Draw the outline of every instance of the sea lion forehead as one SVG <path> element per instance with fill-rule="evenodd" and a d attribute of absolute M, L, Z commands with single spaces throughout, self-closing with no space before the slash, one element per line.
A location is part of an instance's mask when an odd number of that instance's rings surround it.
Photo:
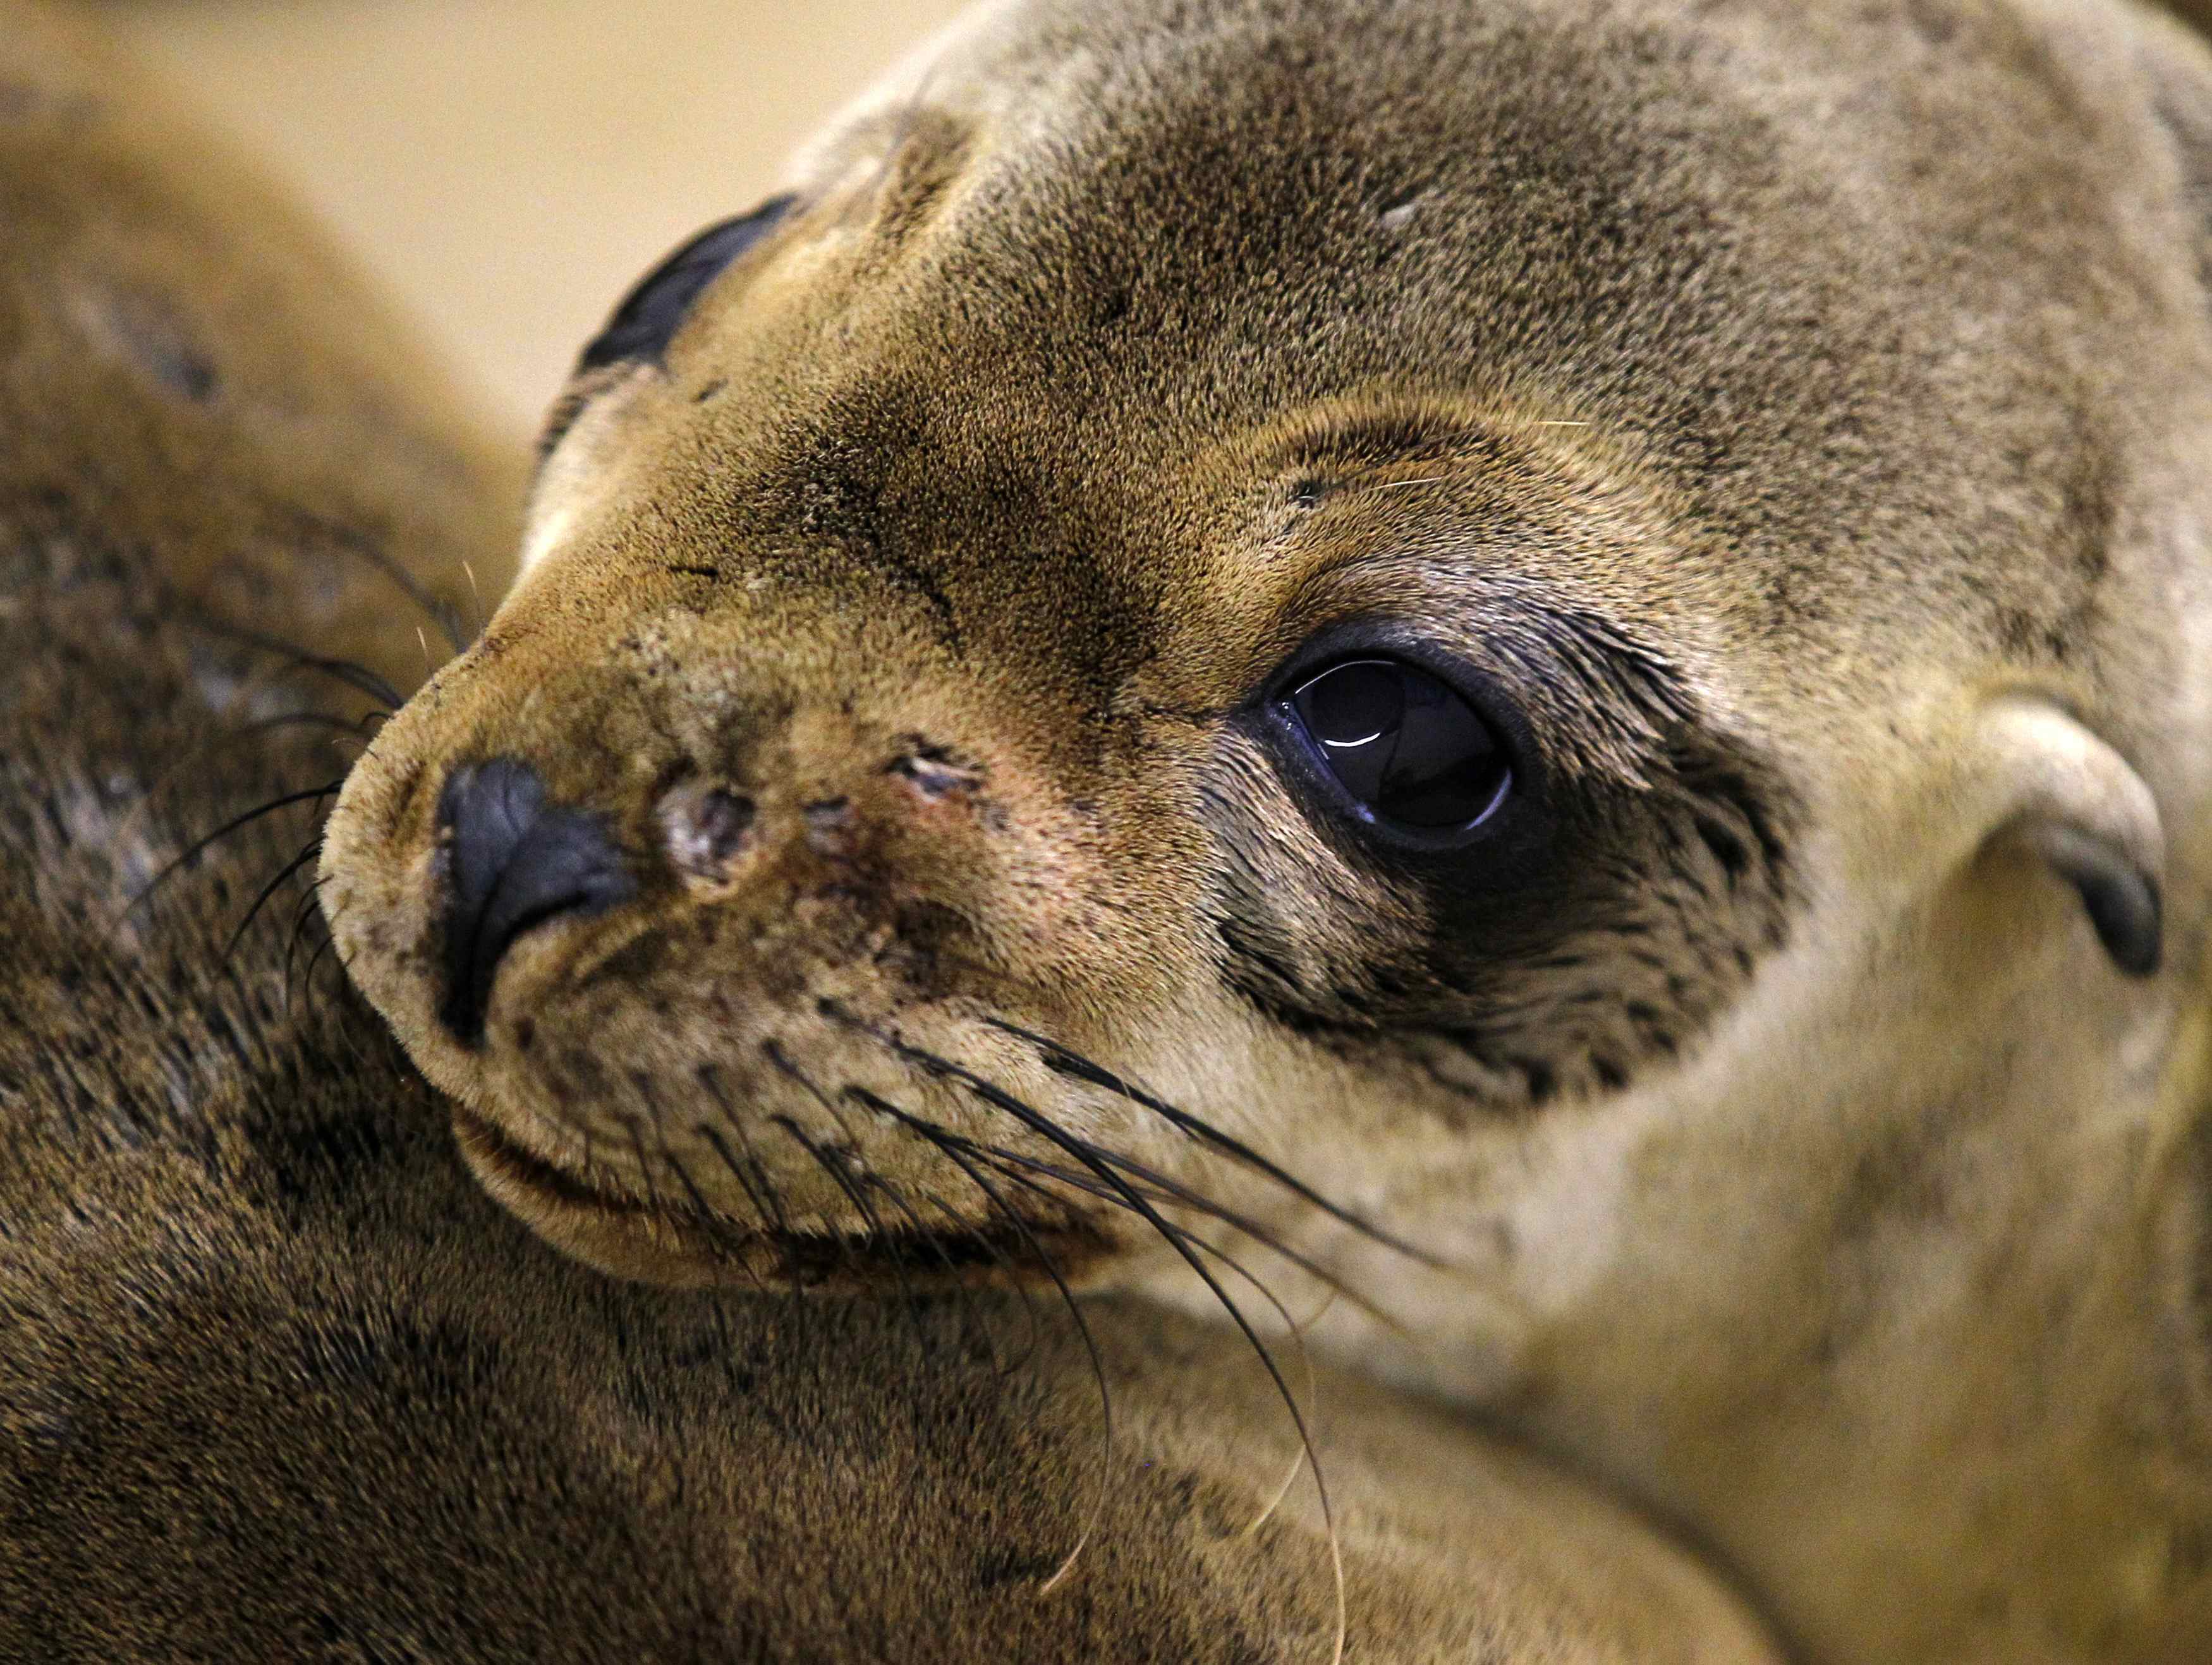
<path fill-rule="evenodd" d="M 857 460 L 1010 504 L 1048 482 L 1056 505 L 1143 526 L 1169 508 L 1188 459 L 1305 405 L 1383 386 L 1508 389 L 1535 412 L 1578 419 L 1645 463 L 1691 515 L 1729 540 L 1729 589 L 1787 603 L 1781 623 L 1865 608 L 1851 544 L 1878 536 L 1923 576 L 1880 606 L 1960 631 L 2069 607 L 2072 593 L 1993 598 L 1964 553 L 1996 536 L 2019 549 L 2084 542 L 2065 524 L 2106 463 L 2084 412 L 2112 379 L 2087 366 L 2062 400 L 2045 383 L 2077 372 L 2052 323 L 2112 259 L 2013 226 L 2006 270 L 1973 248 L 1960 192 L 1910 191 L 1904 182 L 1951 163 L 1881 131 L 1890 81 L 1964 107 L 1994 46 L 1960 31 L 1954 91 L 1877 52 L 1854 66 L 1845 40 L 1794 53 L 1787 84 L 1742 72 L 1789 20 L 1769 6 L 1687 13 L 1504 4 L 1448 9 L 1139 5 L 1081 19 L 1029 7 L 939 56 L 896 100 L 860 121 L 836 173 L 895 183 L 900 151 L 937 157 L 927 199 L 902 198 L 890 255 L 872 242 L 812 313 L 812 334 L 780 342 L 774 389 L 728 403 L 718 419 L 775 422 L 788 439 L 777 472 L 814 494 Z M 2011 97 L 1992 118 L 2012 130 L 1970 163 L 1995 189 L 2030 184 L 2079 200 L 2097 165 L 2067 159 L 2068 123 Z M 1188 574 L 1153 538 L 1125 553 L 1095 524 L 1065 543 L 1114 586 L 1173 587 Z M 702 307 L 701 381 L 755 323 L 742 281 Z M 1834 100 L 1838 119 L 1816 134 L 1771 118 L 1777 99 Z M 878 237 L 866 213 L 833 202 L 817 210 L 847 246 Z M 1953 349 L 1906 350 L 1931 311 L 1956 319 Z M 834 310 L 836 352 L 815 352 Z"/>
<path fill-rule="evenodd" d="M 810 538 L 883 540 L 927 522 L 925 566 L 951 592 L 981 580 L 1001 598 L 1012 568 L 1045 553 L 1063 599 L 1074 569 L 1133 600 L 1178 593 L 1235 544 L 1237 515 L 1267 517 L 1267 486 L 1435 457 L 1485 416 L 1624 433 L 1623 457 L 1650 448 L 1703 459 L 1713 447 L 1683 438 L 1697 414 L 1679 407 L 1697 343 L 1757 302 L 1710 281 L 1711 302 L 1678 303 L 1682 272 L 1635 270 L 1657 242 L 1684 270 L 1703 259 L 1717 209 L 1697 192 L 1663 181 L 1624 194 L 1619 137 L 1568 138 L 1583 116 L 1514 97 L 1402 100 L 1362 83 L 1325 31 L 1314 43 L 1138 13 L 1114 21 L 1137 38 L 1054 59 L 1056 76 L 1114 80 L 1112 100 L 1044 83 L 1007 93 L 989 65 L 933 69 L 921 99 L 863 122 L 858 156 L 823 172 L 862 190 L 803 189 L 781 251 L 707 299 L 672 355 L 676 383 L 656 417 L 644 490 L 714 531 L 799 552 Z M 1613 250 L 1614 270 L 1539 299 L 1536 266 L 1586 267 L 1595 249 Z M 994 86 L 990 110 L 969 109 L 965 80 Z M 1052 42 L 1048 13 L 1030 29 L 1041 59 Z M 1459 410 L 1418 422 L 1405 413 L 1439 403 Z M 1296 429 L 1303 448 L 1264 442 Z"/>
<path fill-rule="evenodd" d="M 861 171 L 873 187 L 897 179 L 900 151 L 959 150 L 919 233 L 911 216 L 890 214 L 901 258 L 872 265 L 864 307 L 927 372 L 916 379 L 969 415 L 979 384 L 994 394 L 989 415 L 1033 410 L 1065 449 L 1072 417 L 1129 422 L 1103 451 L 1118 468 L 1151 436 L 1176 450 L 1311 402 L 1407 378 L 1459 391 L 1510 381 L 1601 396 L 1623 420 L 1656 426 L 1666 396 L 1720 330 L 1770 314 L 1773 274 L 1736 255 L 1740 240 L 1760 238 L 1759 193 L 1783 166 L 1728 89 L 1658 91 L 1620 38 L 1591 39 L 1526 7 L 1476 8 L 1483 25 L 1443 24 L 1421 9 L 1282 8 L 1260 21 L 1234 8 L 1139 8 L 1091 21 L 1108 39 L 1066 46 L 1042 8 L 1005 54 L 1024 59 L 1030 76 L 1008 90 L 1001 62 L 933 66 L 912 103 L 860 123 Z M 1793 257 L 1810 274 L 1852 267 L 1862 238 Z M 1754 388 L 1747 366 L 1700 365 L 1703 380 L 1731 375 Z M 1382 37 L 1408 32 L 1437 38 L 1426 52 Z M 1434 74 L 1417 88 L 1403 81 L 1409 58 Z M 855 216 L 840 204 L 830 234 L 850 234 Z"/>

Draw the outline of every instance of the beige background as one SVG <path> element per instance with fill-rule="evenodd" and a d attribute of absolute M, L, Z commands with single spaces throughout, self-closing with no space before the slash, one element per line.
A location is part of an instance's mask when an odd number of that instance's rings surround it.
<path fill-rule="evenodd" d="M 766 196 L 781 157 L 817 124 L 959 9 L 962 0 L 111 0 L 97 9 L 319 208 L 516 422 L 534 425 L 579 349 L 629 283 L 690 232 Z M 2212 17 L 2212 0 L 2168 0 L 2200 22 Z"/>
<path fill-rule="evenodd" d="M 960 9 L 960 0 L 110 0 L 99 9 L 320 210 L 516 422 L 534 425 L 578 350 L 630 282 L 688 234 L 768 194 L 781 156 L 823 118 Z M 2212 16 L 2212 0 L 2168 0 L 2198 21 Z"/>
<path fill-rule="evenodd" d="M 535 424 L 578 351 L 629 283 L 690 232 L 766 196 L 788 148 L 959 9 L 957 0 L 137 0 L 100 8 L 130 41 L 313 204 L 518 423 Z"/>

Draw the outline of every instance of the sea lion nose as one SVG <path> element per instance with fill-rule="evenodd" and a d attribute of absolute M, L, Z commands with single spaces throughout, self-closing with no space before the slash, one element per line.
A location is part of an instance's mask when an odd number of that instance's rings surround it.
<path fill-rule="evenodd" d="M 448 778 L 437 811 L 447 854 L 447 898 L 443 950 L 447 989 L 440 1018 L 465 1046 L 481 1042 L 496 967 L 514 943 L 532 929 L 566 915 L 600 912 L 632 896 L 636 883 L 600 817 L 577 808 L 549 804 L 543 781 L 527 763 L 504 757 L 459 768 Z"/>

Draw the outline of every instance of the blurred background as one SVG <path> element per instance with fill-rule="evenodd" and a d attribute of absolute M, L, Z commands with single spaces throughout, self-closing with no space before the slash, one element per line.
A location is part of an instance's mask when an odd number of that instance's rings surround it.
<path fill-rule="evenodd" d="M 632 281 L 698 227 L 748 207 L 771 191 L 781 159 L 820 122 L 961 9 L 962 0 L 109 0 L 97 8 L 149 60 L 311 203 L 515 423 L 534 427 L 579 349 Z M 2200 26 L 2212 19 L 2212 0 L 2166 0 Z"/>
<path fill-rule="evenodd" d="M 98 9 L 147 60 L 313 205 L 515 424 L 534 427 L 580 348 L 630 283 L 690 233 L 769 194 L 783 156 L 818 124 L 961 9 L 957 0 L 119 0 Z"/>

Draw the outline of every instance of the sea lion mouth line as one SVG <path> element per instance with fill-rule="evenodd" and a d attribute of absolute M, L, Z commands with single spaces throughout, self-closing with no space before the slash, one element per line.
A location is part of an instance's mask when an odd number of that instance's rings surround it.
<path fill-rule="evenodd" d="M 471 1161 L 508 1188 L 544 1200 L 565 1212 L 589 1214 L 635 1230 L 676 1235 L 692 1253 L 755 1278 L 775 1277 L 803 1289 L 876 1291 L 885 1275 L 896 1276 L 919 1293 L 933 1286 L 970 1287 L 1011 1284 L 1039 1271 L 1073 1281 L 1113 1248 L 1108 1234 L 1083 1224 L 1018 1217 L 1002 1224 L 930 1231 L 918 1227 L 880 1227 L 857 1232 L 811 1231 L 779 1224 L 745 1229 L 702 1210 L 685 1210 L 601 1189 L 513 1140 L 492 1120 L 456 1105 L 453 1112 L 457 1134 Z"/>

